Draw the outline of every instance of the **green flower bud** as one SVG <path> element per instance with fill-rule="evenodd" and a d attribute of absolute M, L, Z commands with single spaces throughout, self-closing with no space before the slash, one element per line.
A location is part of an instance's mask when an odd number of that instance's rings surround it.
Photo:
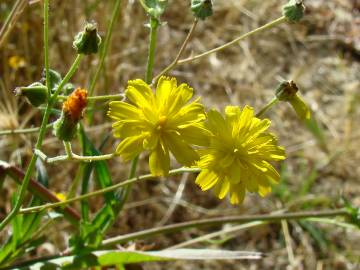
<path fill-rule="evenodd" d="M 147 13 L 152 17 L 159 19 L 162 14 L 164 13 L 166 8 L 168 4 L 168 0 L 140 0 L 140 2 Z"/>
<path fill-rule="evenodd" d="M 67 99 L 63 104 L 62 111 L 61 115 L 59 119 L 55 121 L 53 128 L 54 135 L 63 141 L 71 141 L 76 134 L 78 127 L 79 122 L 82 117 L 82 113 L 87 104 L 87 92 L 85 89 L 77 88 Z"/>
<path fill-rule="evenodd" d="M 63 110 L 60 117 L 60 118 L 55 121 L 53 128 L 54 135 L 59 139 L 63 141 L 71 141 L 74 137 L 76 134 L 78 127 L 78 122 L 76 121 L 72 121 L 72 119 L 66 115 L 66 114 Z"/>
<path fill-rule="evenodd" d="M 61 74 L 55 70 L 49 69 L 49 87 L 52 92 L 54 92 L 62 80 Z M 46 73 L 45 68 L 42 73 L 42 77 L 40 81 L 41 83 L 45 85 L 46 83 Z"/>
<path fill-rule="evenodd" d="M 285 5 L 283 7 L 283 15 L 291 22 L 297 22 L 301 20 L 303 18 L 305 10 L 305 7 L 302 0 L 289 0 L 289 2 Z"/>
<path fill-rule="evenodd" d="M 87 24 L 82 32 L 80 32 L 76 35 L 73 43 L 73 47 L 76 49 L 78 54 L 83 54 L 88 55 L 97 53 L 99 49 L 99 47 L 101 43 L 101 38 L 98 33 L 96 23 L 87 23 Z"/>
<path fill-rule="evenodd" d="M 191 9 L 195 17 L 203 20 L 213 14 L 213 5 L 212 0 L 192 0 L 191 3 Z"/>
<path fill-rule="evenodd" d="M 281 101 L 289 102 L 295 111 L 299 118 L 303 120 L 307 120 L 311 118 L 311 113 L 308 107 L 301 97 L 297 94 L 298 90 L 298 88 L 296 84 L 292 81 L 285 81 L 280 84 L 277 88 L 275 94 L 278 100 Z"/>
<path fill-rule="evenodd" d="M 39 82 L 36 82 L 26 87 L 18 87 L 14 90 L 16 96 L 25 96 L 29 102 L 31 104 L 36 107 L 37 107 L 47 102 L 48 96 L 48 92 L 47 87 Z"/>

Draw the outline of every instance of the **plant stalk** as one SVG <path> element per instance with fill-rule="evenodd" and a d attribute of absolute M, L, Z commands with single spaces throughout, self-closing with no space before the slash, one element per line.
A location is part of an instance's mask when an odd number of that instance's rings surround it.
<path fill-rule="evenodd" d="M 282 16 L 262 26 L 247 33 L 242 35 L 235 39 L 223 45 L 205 52 L 195 56 L 184 59 L 178 61 L 178 64 L 182 64 L 196 60 L 207 56 L 213 53 L 215 53 L 224 49 L 225 49 L 230 46 L 253 35 L 264 31 L 272 28 L 282 23 L 287 21 L 286 16 Z"/>

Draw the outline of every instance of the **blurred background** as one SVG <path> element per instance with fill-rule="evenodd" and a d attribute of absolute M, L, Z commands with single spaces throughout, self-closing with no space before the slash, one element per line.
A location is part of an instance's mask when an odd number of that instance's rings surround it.
<path fill-rule="evenodd" d="M 266 114 L 272 121 L 272 131 L 279 136 L 279 143 L 286 148 L 287 158 L 279 168 L 283 179 L 270 196 L 261 198 L 255 194 L 248 194 L 242 206 L 231 206 L 227 200 L 219 201 L 212 193 L 202 193 L 195 184 L 193 175 L 186 175 L 156 182 L 142 183 L 134 187 L 129 203 L 109 233 L 109 237 L 171 223 L 224 215 L 267 213 L 281 209 L 299 210 L 329 208 L 341 205 L 341 198 L 345 197 L 356 206 L 360 207 L 360 108 L 360 0 L 305 0 L 306 17 L 299 24 L 283 24 L 269 31 L 258 34 L 216 54 L 178 66 L 170 74 L 192 86 L 208 107 L 221 109 L 229 104 L 243 106 L 247 103 L 258 110 L 274 97 L 274 90 L 280 81 L 292 79 L 296 82 L 305 101 L 309 104 L 318 123 L 318 127 L 301 122 L 287 103 L 279 103 Z M 200 242 L 192 246 L 238 250 L 254 250 L 267 253 L 267 257 L 257 262 L 239 262 L 171 263 L 172 269 L 360 269 L 360 231 L 305 221 L 290 221 L 285 223 L 263 224 L 222 235 L 212 241 Z M 41 115 L 23 99 L 13 97 L 13 90 L 18 86 L 24 86 L 40 79 L 43 67 L 42 16 L 42 1 L 24 1 L 5 41 L 1 39 L 0 56 L 0 130 L 40 126 Z M 148 30 L 145 26 L 148 19 L 138 1 L 124 0 L 120 17 L 115 24 L 111 46 L 104 68 L 94 91 L 100 95 L 124 92 L 128 79 L 144 78 L 148 41 Z M 214 48 L 281 16 L 281 6 L 288 1 L 268 0 L 214 0 L 214 16 L 199 23 L 183 57 Z M 52 0 L 50 10 L 50 66 L 64 75 L 76 56 L 72 45 L 73 37 L 89 21 L 96 21 L 103 38 L 115 1 L 83 0 L 64 1 Z M 154 73 L 157 74 L 173 61 L 193 21 L 189 1 L 172 0 L 162 19 L 163 23 L 159 31 Z M 0 136 L 0 158 L 24 169 L 30 159 L 37 134 Z M 188 230 L 184 232 L 150 239 L 136 244 L 139 249 L 161 249 L 230 226 Z M 76 173 L 77 165 L 71 162 L 47 166 L 51 189 L 55 192 L 66 193 Z M 91 126 L 83 122 L 95 145 L 99 145 L 111 134 L 111 123 L 106 116 L 107 102 L 100 102 L 95 105 L 94 120 Z M 65 249 L 71 228 L 66 222 L 59 222 L 51 227 L 47 244 L 35 251 L 35 255 L 49 255 Z M 87 88 L 98 64 L 97 55 L 85 58 L 72 80 L 76 86 Z M 17 186 L 12 182 L 7 180 L 1 192 L 0 219 L 10 210 L 10 196 Z M 115 183 L 126 179 L 129 165 L 116 158 L 108 162 Z M 51 156 L 63 153 L 62 144 L 49 133 L 42 149 Z M 0 0 L 0 25 L 3 25 L 14 4 L 15 0 Z M 118 142 L 110 136 L 105 145 L 104 153 L 112 152 Z M 138 174 L 148 173 L 147 156 L 142 155 Z M 168 269 L 170 264 L 144 264 L 144 269 Z M 92 211 L 99 209 L 103 202 L 99 197 L 91 201 Z M 73 142 L 75 152 L 80 153 L 79 143 Z"/>

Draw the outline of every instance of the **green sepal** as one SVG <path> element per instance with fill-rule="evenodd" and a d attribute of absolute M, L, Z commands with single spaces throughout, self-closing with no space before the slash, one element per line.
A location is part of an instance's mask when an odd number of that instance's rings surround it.
<path fill-rule="evenodd" d="M 76 50 L 78 54 L 83 54 L 88 55 L 97 53 L 99 49 L 101 42 L 101 38 L 98 33 L 96 23 L 87 23 L 83 31 L 78 33 L 75 37 L 74 39 L 73 46 Z"/>
<path fill-rule="evenodd" d="M 147 13 L 152 17 L 158 19 L 160 19 L 160 16 L 164 13 L 166 8 L 168 4 L 168 0 L 140 0 L 141 3 Z"/>
<path fill-rule="evenodd" d="M 191 9 L 195 17 L 203 20 L 207 18 L 208 17 L 213 15 L 213 5 L 212 0 L 192 0 L 191 3 Z"/>
<path fill-rule="evenodd" d="M 47 102 L 48 96 L 48 92 L 47 87 L 39 82 L 36 82 L 26 87 L 17 87 L 14 92 L 16 96 L 22 96 L 26 97 L 30 104 L 36 107 L 37 107 Z"/>
<path fill-rule="evenodd" d="M 71 117 L 64 112 L 62 112 L 60 117 L 59 119 L 55 121 L 53 128 L 53 132 L 56 137 L 60 140 L 65 141 L 71 141 L 74 137 L 76 134 L 78 127 L 78 122 L 71 119 Z"/>
<path fill-rule="evenodd" d="M 283 6 L 283 15 L 291 22 L 298 22 L 303 18 L 305 10 L 305 6 L 303 5 L 303 1 L 299 0 L 289 0 L 289 2 Z"/>

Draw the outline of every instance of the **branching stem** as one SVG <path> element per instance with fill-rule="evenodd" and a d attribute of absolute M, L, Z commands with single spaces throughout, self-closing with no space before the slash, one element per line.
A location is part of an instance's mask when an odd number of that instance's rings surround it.
<path fill-rule="evenodd" d="M 284 16 L 281 17 L 262 26 L 247 33 L 242 35 L 235 39 L 225 44 L 218 47 L 205 52 L 198 55 L 194 56 L 184 59 L 178 61 L 178 64 L 182 64 L 196 60 L 207 56 L 213 53 L 215 53 L 227 48 L 232 45 L 253 35 L 264 31 L 272 28 L 282 23 L 287 21 L 286 17 Z"/>

